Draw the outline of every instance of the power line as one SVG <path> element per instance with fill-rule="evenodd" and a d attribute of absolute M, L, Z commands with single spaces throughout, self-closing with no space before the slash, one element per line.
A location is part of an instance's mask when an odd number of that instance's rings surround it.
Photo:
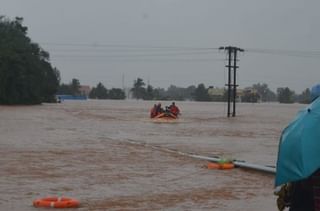
<path fill-rule="evenodd" d="M 52 60 L 59 61 L 67 61 L 76 62 L 74 61 L 81 62 L 86 62 L 90 61 L 94 62 L 98 61 L 111 62 L 223 62 L 226 60 L 224 59 L 211 59 L 209 58 L 205 59 L 197 58 L 199 59 L 193 58 L 188 58 L 190 59 L 182 58 L 177 58 L 173 59 L 167 58 L 139 58 L 135 59 L 127 58 L 129 59 L 121 58 L 106 58 L 102 57 L 98 58 L 94 57 L 84 57 L 80 58 L 78 57 L 70 58 L 64 57 L 60 57 L 56 58 L 54 57 L 50 59 Z"/>
<path fill-rule="evenodd" d="M 176 52 L 172 53 L 166 53 L 158 54 L 160 53 L 154 54 L 155 53 L 151 54 L 114 54 L 98 54 L 94 55 L 90 54 L 86 55 L 82 54 L 52 54 L 53 56 L 58 57 L 82 57 L 104 57 L 106 58 L 111 57 L 109 58 L 118 57 L 149 57 L 158 56 L 156 57 L 163 56 L 175 56 L 188 55 L 192 56 L 199 55 L 205 55 L 212 54 L 212 52 L 183 52 L 177 53 L 179 52 Z"/>
<path fill-rule="evenodd" d="M 164 46 L 138 45 L 100 44 L 92 44 L 70 43 L 42 43 L 45 45 L 51 46 L 55 46 L 57 48 L 51 51 L 51 57 L 59 60 L 82 59 L 88 60 L 89 59 L 96 59 L 100 58 L 105 59 L 115 59 L 119 58 L 123 61 L 127 61 L 133 58 L 144 58 L 159 57 L 162 61 L 164 57 L 168 57 L 171 59 L 166 61 L 205 61 L 210 58 L 202 59 L 198 57 L 201 56 L 206 55 L 210 56 L 212 60 L 221 60 L 219 59 L 213 59 L 210 55 L 218 53 L 218 48 L 189 47 L 175 46 Z M 175 58 L 178 57 L 182 57 L 186 58 L 185 60 Z M 146 62 L 146 59 L 142 60 Z"/>
<path fill-rule="evenodd" d="M 275 49 L 256 49 L 252 48 L 251 50 L 250 48 L 245 52 L 251 53 L 266 54 L 278 56 L 290 56 L 294 57 L 313 58 L 319 58 L 320 56 L 320 50 L 303 51 L 301 50 L 293 50 Z"/>
<path fill-rule="evenodd" d="M 182 53 L 185 52 L 190 52 L 194 51 L 201 52 L 218 52 L 219 48 L 217 47 L 198 47 L 176 46 L 166 46 L 144 45 L 115 44 L 85 43 L 67 43 L 45 42 L 41 42 L 40 44 L 45 46 L 49 46 L 60 47 L 57 49 L 50 49 L 55 52 L 59 51 L 66 52 L 87 52 L 91 51 L 98 52 L 110 51 L 115 52 L 160 52 L 164 51 L 167 52 L 178 51 Z M 262 54 L 266 54 L 278 56 L 286 56 L 306 58 L 320 58 L 320 50 L 299 50 L 277 49 L 251 48 L 246 48 L 246 52 L 251 53 Z M 70 49 L 71 46 L 74 49 Z M 63 47 L 70 47 L 66 48 Z"/>
<path fill-rule="evenodd" d="M 109 48 L 115 48 L 122 49 L 126 48 L 126 50 L 132 49 L 135 50 L 139 49 L 144 50 L 144 49 L 149 50 L 153 49 L 156 50 L 212 50 L 219 50 L 219 47 L 198 47 L 176 46 L 165 46 L 143 45 L 139 45 L 117 44 L 109 44 L 91 43 L 93 44 L 87 43 L 66 43 L 46 42 L 40 42 L 39 44 L 46 46 L 57 46 L 64 47 L 62 46 L 75 47 L 89 47 L 94 49 Z M 320 50 L 301 50 L 275 49 L 253 48 L 246 48 L 246 52 L 255 53 L 281 54 L 286 55 L 320 55 Z"/>
<path fill-rule="evenodd" d="M 138 45 L 118 44 L 100 44 L 92 43 L 94 44 L 82 43 L 52 43 L 42 42 L 41 45 L 50 46 L 65 46 L 82 47 L 101 48 L 101 47 L 106 48 L 121 48 L 140 49 L 159 49 L 184 50 L 219 50 L 219 48 L 217 47 L 196 47 L 176 46 L 163 46 L 143 45 Z"/>
<path fill-rule="evenodd" d="M 152 49 L 154 48 L 150 49 L 139 48 L 135 49 L 129 48 L 128 49 L 124 48 L 51 48 L 48 50 L 58 52 L 114 52 L 139 52 L 164 52 L 209 52 L 214 53 L 214 52 L 218 53 L 219 52 L 213 49 Z"/>

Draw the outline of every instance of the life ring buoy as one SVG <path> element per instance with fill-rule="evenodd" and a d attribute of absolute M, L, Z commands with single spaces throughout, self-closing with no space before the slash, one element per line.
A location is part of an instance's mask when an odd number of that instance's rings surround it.
<path fill-rule="evenodd" d="M 50 208 L 48 207 L 55 208 L 77 208 L 79 205 L 80 204 L 78 200 L 70 198 L 62 197 L 47 197 L 45 198 L 37 199 L 33 201 L 33 206 L 36 207 L 45 207 Z"/>
<path fill-rule="evenodd" d="M 218 163 L 210 162 L 207 164 L 207 168 L 210 169 L 218 169 L 222 170 L 233 169 L 235 167 L 233 163 Z"/>
<path fill-rule="evenodd" d="M 235 167 L 233 163 L 224 163 L 220 164 L 220 169 L 226 170 L 229 169 L 233 169 Z"/>
<path fill-rule="evenodd" d="M 220 165 L 217 163 L 216 163 L 211 162 L 207 164 L 207 168 L 210 169 L 220 169 Z"/>

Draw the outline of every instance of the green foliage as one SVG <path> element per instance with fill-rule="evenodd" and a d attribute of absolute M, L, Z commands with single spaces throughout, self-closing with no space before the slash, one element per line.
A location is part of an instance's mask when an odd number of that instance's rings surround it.
<path fill-rule="evenodd" d="M 287 87 L 283 88 L 279 88 L 277 89 L 278 99 L 280 103 L 294 103 L 294 94 L 296 94 Z"/>
<path fill-rule="evenodd" d="M 166 90 L 162 88 L 158 88 L 154 89 L 153 94 L 153 100 L 181 100 L 179 101 L 188 100 L 192 100 L 193 98 L 193 94 L 195 91 L 196 87 L 194 86 L 190 86 L 186 88 L 179 87 L 172 85 L 170 85 L 167 90 Z"/>
<path fill-rule="evenodd" d="M 89 98 L 94 99 L 125 99 L 126 97 L 126 96 L 123 90 L 118 88 L 112 88 L 111 90 L 107 90 L 104 85 L 100 82 L 99 82 L 96 87 L 92 88 L 92 89 L 89 95 Z"/>
<path fill-rule="evenodd" d="M 71 82 L 68 84 L 64 84 L 62 83 L 58 88 L 57 94 L 62 95 L 68 95 L 77 96 L 81 95 L 80 91 L 80 87 L 81 85 L 79 80 L 75 78 L 73 78 Z"/>
<path fill-rule="evenodd" d="M 244 102 L 257 103 L 260 98 L 260 96 L 256 90 L 252 88 L 249 87 L 249 88 L 244 89 L 243 94 L 241 98 L 241 101 Z"/>
<path fill-rule="evenodd" d="M 91 92 L 89 94 L 89 98 L 96 99 L 107 99 L 108 97 L 108 91 L 105 87 L 101 82 L 99 82 L 96 87 L 92 88 Z"/>
<path fill-rule="evenodd" d="M 309 88 L 308 88 L 302 92 L 300 96 L 299 94 L 297 97 L 297 100 L 299 103 L 308 104 L 311 102 L 311 93 Z"/>
<path fill-rule="evenodd" d="M 152 86 L 150 85 L 148 85 L 146 89 L 145 94 L 143 97 L 144 100 L 153 100 L 154 98 L 154 90 Z"/>
<path fill-rule="evenodd" d="M 169 100 L 183 100 L 188 96 L 184 95 L 186 94 L 185 90 L 187 89 L 176 87 L 178 86 L 171 85 L 170 86 L 167 90 L 168 101 Z"/>
<path fill-rule="evenodd" d="M 122 89 L 118 88 L 112 88 L 109 92 L 109 99 L 120 99 L 118 100 L 122 99 L 125 99 L 126 97 L 126 96 Z"/>
<path fill-rule="evenodd" d="M 32 43 L 30 38 L 27 35 L 27 27 L 22 25 L 23 19 L 21 18 L 17 18 L 12 21 L 2 16 L 0 19 L 0 95 L 0 104 L 39 104 L 42 102 L 51 102 L 55 101 L 54 95 L 56 92 L 59 84 L 60 76 L 59 71 L 51 66 L 49 62 L 49 54 L 40 48 L 38 44 Z"/>
<path fill-rule="evenodd" d="M 197 86 L 192 85 L 186 88 L 183 88 L 172 85 L 170 85 L 166 91 L 164 88 L 153 88 L 150 84 L 145 89 L 145 84 L 141 78 L 137 78 L 134 82 L 134 86 L 131 90 L 133 97 L 137 99 L 152 100 L 184 100 L 207 101 L 211 101 L 220 102 L 227 101 L 228 91 L 226 88 L 223 93 L 214 94 L 214 93 L 208 92 L 212 87 L 207 88 L 202 83 Z M 241 97 L 241 102 L 273 102 L 278 101 L 281 103 L 292 103 L 296 102 L 303 103 L 309 103 L 310 97 L 310 90 L 306 89 L 301 95 L 297 95 L 287 87 L 285 88 L 277 88 L 277 94 L 269 89 L 267 84 L 263 83 L 257 83 L 243 90 L 243 94 Z M 233 99 L 233 92 L 231 89 L 231 99 Z"/>
<path fill-rule="evenodd" d="M 57 93 L 59 95 L 73 95 L 71 88 L 71 86 L 67 84 L 62 83 L 59 87 Z"/>
<path fill-rule="evenodd" d="M 134 81 L 133 89 L 132 87 L 131 91 L 132 93 L 134 98 L 139 99 L 144 99 L 146 96 L 146 89 L 144 88 L 145 84 L 141 78 L 136 78 L 138 79 Z"/>
<path fill-rule="evenodd" d="M 263 83 L 264 84 L 257 83 L 259 84 L 253 84 L 252 87 L 253 89 L 257 90 L 257 94 L 260 96 L 260 100 L 263 102 L 272 101 L 276 101 L 277 99 L 277 98 L 276 94 L 269 89 L 267 84 Z"/>
<path fill-rule="evenodd" d="M 153 92 L 154 100 L 168 100 L 168 97 L 166 93 L 166 90 L 162 88 L 155 88 Z"/>
<path fill-rule="evenodd" d="M 205 85 L 201 83 L 202 84 L 199 84 L 197 88 L 195 90 L 194 94 L 193 94 L 195 102 L 196 101 L 211 101 L 210 96 L 208 92 L 208 90 L 205 86 Z"/>
<path fill-rule="evenodd" d="M 77 79 L 73 78 L 71 83 L 70 86 L 71 91 L 73 94 L 74 95 L 78 95 L 82 94 L 80 92 L 80 81 Z"/>

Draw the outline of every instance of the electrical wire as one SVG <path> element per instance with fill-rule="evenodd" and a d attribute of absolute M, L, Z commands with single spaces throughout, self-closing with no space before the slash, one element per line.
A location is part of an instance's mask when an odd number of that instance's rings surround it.
<path fill-rule="evenodd" d="M 195 47 L 175 46 L 163 46 L 143 45 L 137 45 L 117 44 L 100 44 L 92 43 L 94 44 L 82 43 L 50 43 L 42 42 L 41 45 L 50 46 L 65 46 L 82 47 L 101 48 L 118 48 L 137 49 L 156 49 L 175 50 L 219 50 L 219 48 L 217 47 Z"/>
<path fill-rule="evenodd" d="M 157 60 L 163 62 L 179 61 L 182 62 L 188 61 L 189 62 L 196 61 L 194 62 L 209 61 L 220 61 L 220 58 L 212 58 L 212 54 L 220 53 L 218 48 L 214 48 L 175 46 L 165 46 L 143 45 L 110 44 L 102 44 L 70 43 L 41 43 L 41 44 L 49 47 L 51 54 L 51 58 L 54 58 L 54 60 L 66 60 L 70 61 L 81 60 L 96 60 L 101 59 L 111 61 L 149 61 L 154 62 Z M 155 59 L 149 59 L 149 58 L 158 57 Z M 203 55 L 208 55 L 204 58 Z M 50 49 L 51 46 L 54 49 Z"/>
<path fill-rule="evenodd" d="M 184 58 L 177 58 L 173 59 L 167 58 L 147 58 L 135 59 L 127 58 L 129 59 L 123 58 L 106 58 L 102 57 L 98 58 L 92 57 L 85 57 L 81 58 L 77 57 L 71 58 L 66 57 L 54 58 L 54 57 L 50 59 L 55 61 L 59 60 L 59 61 L 86 62 L 90 61 L 97 62 L 95 61 L 115 62 L 222 62 L 225 60 L 223 59 L 209 59 L 211 58 L 204 59 L 198 58 L 200 59 L 192 58 L 188 58 L 190 59 Z"/>
<path fill-rule="evenodd" d="M 290 56 L 294 57 L 311 58 L 319 58 L 320 56 L 320 50 L 313 50 L 309 51 L 303 50 L 293 50 L 275 49 L 258 49 L 252 48 L 251 50 L 250 48 L 245 50 L 247 51 L 245 52 L 250 53 L 267 54 L 271 55 L 280 56 Z"/>
<path fill-rule="evenodd" d="M 88 60 L 101 58 L 110 60 L 116 58 L 122 58 L 118 61 L 138 61 L 131 58 L 146 58 L 142 61 L 155 61 L 155 59 L 148 60 L 151 57 L 169 57 L 169 59 L 159 58 L 157 59 L 164 61 L 174 61 L 174 60 L 183 62 L 186 61 L 209 61 L 207 60 L 218 61 L 222 59 L 214 58 L 198 58 L 200 56 L 221 53 L 220 47 L 198 47 L 176 46 L 166 46 L 144 45 L 115 44 L 87 43 L 67 43 L 45 42 L 41 42 L 40 44 L 49 48 L 51 53 L 51 57 L 57 60 Z M 251 48 L 246 48 L 243 54 L 265 54 L 277 56 L 284 56 L 306 58 L 314 58 L 319 59 L 320 55 L 320 50 L 299 50 L 277 49 Z M 191 59 L 182 56 L 192 56 L 196 57 Z M 184 58 L 175 59 L 176 56 Z"/>
<path fill-rule="evenodd" d="M 192 56 L 198 55 L 202 55 L 213 54 L 210 52 L 182 52 L 178 53 L 171 53 L 153 54 L 108 54 L 101 55 L 101 54 L 90 55 L 76 54 L 52 54 L 56 57 L 64 57 L 68 56 L 73 57 L 113 57 L 111 58 L 118 57 L 122 57 L 120 58 L 127 57 L 149 57 L 158 56 L 156 57 L 163 56 L 171 56 L 190 55 L 194 55 Z"/>

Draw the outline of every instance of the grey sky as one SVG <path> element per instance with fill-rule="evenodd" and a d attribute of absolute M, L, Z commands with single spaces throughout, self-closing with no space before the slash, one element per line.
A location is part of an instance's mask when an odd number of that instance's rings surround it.
<path fill-rule="evenodd" d="M 51 63 L 60 70 L 63 82 L 68 82 L 73 78 L 78 78 L 82 84 L 95 85 L 100 81 L 108 88 L 115 87 L 122 87 L 124 81 L 125 86 L 132 86 L 134 78 L 140 77 L 155 87 L 167 88 L 171 84 L 183 87 L 203 83 L 207 86 L 214 86 L 223 87 L 226 82 L 227 75 L 224 66 L 225 53 L 212 49 L 204 49 L 232 45 L 243 48 L 247 51 L 240 55 L 238 78 L 240 87 L 245 87 L 260 82 L 266 82 L 273 91 L 278 87 L 288 86 L 298 92 L 320 82 L 320 72 L 318 68 L 320 61 L 320 38 L 319 15 L 320 1 L 315 0 L 205 0 L 22 0 L 1 0 L 0 14 L 10 17 L 20 16 L 24 18 L 24 24 L 29 27 L 29 36 L 51 54 Z M 272 50 L 267 54 L 261 53 L 268 49 Z M 279 50 L 290 50 L 284 52 Z"/>

